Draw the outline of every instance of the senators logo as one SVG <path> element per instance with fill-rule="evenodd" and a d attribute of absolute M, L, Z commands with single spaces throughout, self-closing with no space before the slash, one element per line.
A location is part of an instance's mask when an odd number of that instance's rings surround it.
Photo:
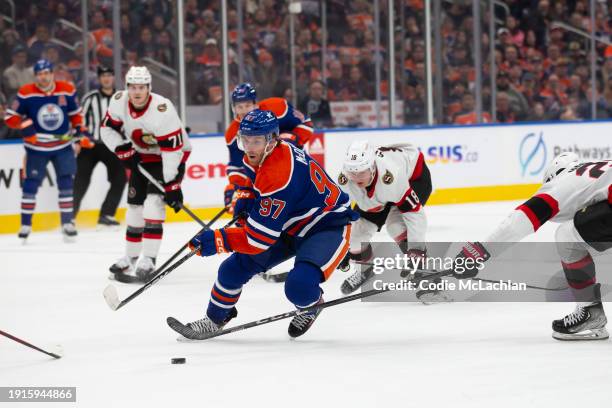
<path fill-rule="evenodd" d="M 122 96 L 122 91 L 120 91 L 116 93 L 114 97 L 114 99 L 119 100 Z"/>
<path fill-rule="evenodd" d="M 154 135 L 146 133 L 144 133 L 142 129 L 136 129 L 132 132 L 131 137 L 132 141 L 137 145 L 145 149 L 157 147 L 158 145 L 157 141 Z"/>
<path fill-rule="evenodd" d="M 394 182 L 394 177 L 390 171 L 388 169 L 383 176 L 382 179 L 383 183 L 388 185 Z"/>
<path fill-rule="evenodd" d="M 164 104 L 161 104 L 157 106 L 157 110 L 160 112 L 165 112 L 167 110 L 167 106 L 164 102 Z"/>
<path fill-rule="evenodd" d="M 340 173 L 338 177 L 338 183 L 341 185 L 346 185 L 348 182 L 348 178 L 342 173 Z"/>

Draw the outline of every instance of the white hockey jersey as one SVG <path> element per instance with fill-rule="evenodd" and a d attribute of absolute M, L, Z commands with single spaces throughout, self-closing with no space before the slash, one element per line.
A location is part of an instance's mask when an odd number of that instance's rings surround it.
<path fill-rule="evenodd" d="M 376 172 L 374 181 L 370 187 L 366 189 L 361 188 L 349 180 L 347 176 L 340 172 L 338 182 L 341 188 L 350 195 L 351 199 L 355 201 L 360 209 L 370 212 L 377 212 L 382 210 L 388 202 L 399 207 L 402 212 L 414 212 L 420 209 L 419 199 L 412 192 L 410 181 L 420 177 L 423 164 L 423 157 L 417 148 L 410 144 L 397 144 L 378 148 L 375 153 Z"/>
<path fill-rule="evenodd" d="M 409 249 L 413 247 L 410 243 L 418 243 L 414 247 L 422 250 L 425 240 L 425 235 L 427 227 L 427 218 L 417 195 L 411 187 L 410 182 L 420 177 L 422 173 L 424 164 L 424 158 L 421 152 L 414 146 L 410 144 L 397 144 L 378 148 L 375 153 L 376 172 L 372 183 L 367 189 L 361 188 L 351 181 L 345 174 L 341 173 L 338 178 L 338 183 L 343 191 L 347 192 L 351 198 L 362 211 L 375 213 L 383 211 L 388 204 L 391 206 L 386 222 L 387 231 L 397 243 L 407 239 L 409 243 Z M 359 252 L 363 242 L 369 242 L 378 228 L 371 221 L 361 218 L 355 223 L 351 238 L 350 251 L 354 253 Z"/>
<path fill-rule="evenodd" d="M 609 199 L 612 204 L 612 161 L 608 161 L 586 162 L 579 163 L 564 171 L 549 182 L 542 185 L 540 189 L 528 200 L 516 208 L 498 227 L 486 240 L 486 242 L 517 242 L 539 229 L 547 221 L 561 223 L 572 219 L 578 210 L 595 203 Z"/>
<path fill-rule="evenodd" d="M 142 110 L 135 110 L 129 101 L 127 91 L 118 91 L 112 97 L 100 131 L 101 137 L 108 148 L 113 152 L 117 146 L 124 144 L 129 140 L 140 155 L 143 162 L 162 162 L 164 181 L 169 183 L 177 176 L 179 165 L 187 160 L 191 147 L 187 134 L 172 102 L 159 94 L 151 93 L 148 102 Z"/>

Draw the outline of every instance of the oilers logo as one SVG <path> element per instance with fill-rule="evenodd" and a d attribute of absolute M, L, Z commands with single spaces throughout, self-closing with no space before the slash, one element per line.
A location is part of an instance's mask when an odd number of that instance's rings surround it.
<path fill-rule="evenodd" d="M 53 103 L 49 103 L 42 106 L 39 110 L 37 116 L 37 121 L 40 126 L 45 130 L 51 132 L 56 130 L 61 127 L 64 121 L 64 113 L 60 107 Z"/>

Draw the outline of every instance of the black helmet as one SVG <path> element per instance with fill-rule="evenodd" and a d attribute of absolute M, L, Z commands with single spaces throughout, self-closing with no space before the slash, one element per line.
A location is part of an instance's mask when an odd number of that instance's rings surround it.
<path fill-rule="evenodd" d="M 103 74 L 108 73 L 114 75 L 114 70 L 108 66 L 100 65 L 97 68 L 97 75 L 100 76 Z"/>

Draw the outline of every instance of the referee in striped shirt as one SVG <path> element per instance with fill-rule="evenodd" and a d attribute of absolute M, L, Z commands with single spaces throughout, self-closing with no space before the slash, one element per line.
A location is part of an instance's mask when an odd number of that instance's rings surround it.
<path fill-rule="evenodd" d="M 93 171 L 99 161 L 107 167 L 107 178 L 110 184 L 110 188 L 101 207 L 98 226 L 115 226 L 120 224 L 115 218 L 115 214 L 123 193 L 126 183 L 126 174 L 123 166 L 117 156 L 106 147 L 100 136 L 100 126 L 105 116 L 111 98 L 115 92 L 114 84 L 115 80 L 114 72 L 110 67 L 99 66 L 97 71 L 100 87 L 86 94 L 82 102 L 85 125 L 95 146 L 91 149 L 82 149 L 77 158 L 77 170 L 74 183 L 74 211 L 75 219 L 79 210 L 82 199 L 88 189 Z"/>

